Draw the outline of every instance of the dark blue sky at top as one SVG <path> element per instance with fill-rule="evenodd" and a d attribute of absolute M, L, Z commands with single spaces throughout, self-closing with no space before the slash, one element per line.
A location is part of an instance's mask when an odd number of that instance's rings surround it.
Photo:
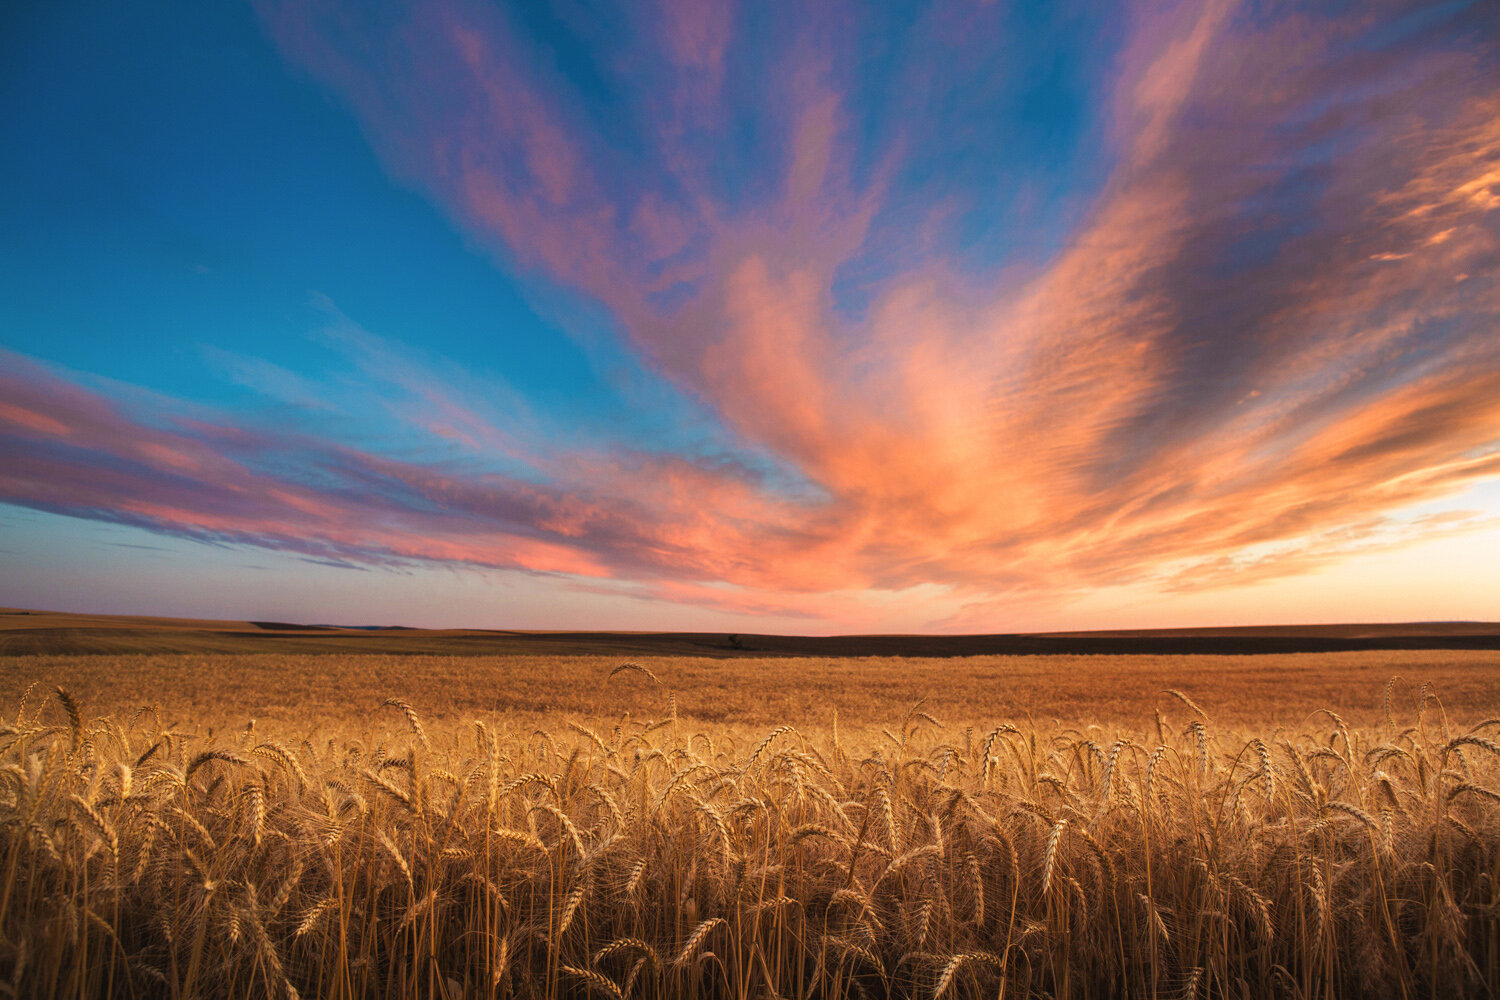
<path fill-rule="evenodd" d="M 234 3 L 36 4 L 9 15 L 0 58 L 0 126 L 10 150 L 0 161 L 0 345 L 43 360 L 187 399 L 226 405 L 253 404 L 203 350 L 216 347 L 308 375 L 336 374 L 345 361 L 319 333 L 334 322 L 323 298 L 363 329 L 482 374 L 497 374 L 534 402 L 584 423 L 622 418 L 625 408 L 575 340 L 538 315 L 522 289 L 432 205 L 385 176 L 352 117 L 314 83 L 282 62 L 249 8 Z"/>

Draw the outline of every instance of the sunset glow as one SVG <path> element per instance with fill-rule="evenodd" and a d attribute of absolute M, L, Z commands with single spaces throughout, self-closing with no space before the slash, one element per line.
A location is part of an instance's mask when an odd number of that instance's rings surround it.
<path fill-rule="evenodd" d="M 70 610 L 442 626 L 790 631 L 965 631 L 1500 617 L 1500 7 L 1494 4 L 952 3 L 875 14 L 863 4 L 485 4 L 438 0 L 416 4 L 161 5 L 150 14 L 91 4 L 34 5 L 5 29 L 0 100 L 8 148 L 0 174 L 0 604 Z"/>

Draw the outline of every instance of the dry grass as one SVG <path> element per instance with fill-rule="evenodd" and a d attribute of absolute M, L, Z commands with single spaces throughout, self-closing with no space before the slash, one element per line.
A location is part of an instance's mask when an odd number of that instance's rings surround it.
<path fill-rule="evenodd" d="M 0 985 L 13 996 L 646 997 L 1402 997 L 1486 995 L 1500 979 L 1500 744 L 1495 743 L 1494 654 L 1339 656 L 1240 660 L 1215 679 L 1201 661 L 1174 663 L 947 661 L 924 685 L 942 696 L 913 706 L 913 664 L 768 662 L 759 676 L 720 676 L 753 665 L 661 660 L 618 672 L 616 663 L 551 663 L 554 700 L 497 716 L 483 699 L 530 690 L 512 662 L 422 661 L 437 673 L 418 684 L 392 663 L 345 662 L 341 695 L 312 675 L 313 661 L 281 662 L 278 687 L 311 691 L 310 706 L 279 712 L 255 658 L 10 661 L 74 691 L 5 692 L 0 765 Z M 261 720 L 224 729 L 237 697 Z M 1419 678 L 1445 677 L 1445 706 Z M 1306 700 L 1326 694 L 1328 710 L 1308 717 Z M 380 706 L 379 689 L 409 695 Z M 784 681 L 787 705 L 768 690 Z"/>

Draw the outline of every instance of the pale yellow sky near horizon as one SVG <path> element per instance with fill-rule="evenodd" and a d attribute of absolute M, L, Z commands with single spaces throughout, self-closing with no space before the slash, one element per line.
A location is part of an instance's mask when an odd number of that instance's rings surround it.
<path fill-rule="evenodd" d="M 1399 621 L 1500 621 L 1500 484 L 1499 480 L 1481 484 L 1457 496 L 1405 512 L 1408 519 L 1454 510 L 1470 512 L 1484 526 L 1345 557 L 1302 573 L 1243 585 L 1170 593 L 1142 584 L 1103 588 L 1068 599 L 1046 594 L 996 599 L 984 613 L 963 614 L 965 600 L 936 587 L 842 595 L 847 616 L 839 620 L 736 614 L 621 592 L 604 594 L 592 579 L 584 592 L 566 577 L 435 566 L 407 570 L 341 569 L 266 550 L 224 546 L 221 558 L 205 560 L 203 544 L 136 529 L 5 506 L 2 515 L 26 530 L 11 532 L 12 547 L 2 554 L 8 570 L 0 577 L 0 605 L 63 611 L 414 626 L 808 633 L 871 632 L 992 632 Z M 57 534 L 88 536 L 96 557 L 89 565 L 61 565 L 48 556 Z M 407 609 L 399 622 L 371 610 L 393 606 Z"/>

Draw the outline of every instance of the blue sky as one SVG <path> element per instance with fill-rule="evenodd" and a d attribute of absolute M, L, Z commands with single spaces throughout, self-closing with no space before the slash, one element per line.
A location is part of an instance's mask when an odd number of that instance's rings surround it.
<path fill-rule="evenodd" d="M 313 376 L 336 372 L 345 359 L 326 342 L 330 302 L 365 325 L 477 370 L 500 374 L 527 395 L 570 408 L 600 405 L 610 394 L 582 349 L 528 303 L 526 291 L 420 196 L 392 183 L 374 160 L 357 124 L 333 98 L 281 60 L 251 9 L 233 4 L 152 4 L 138 10 L 94 3 L 33 6 L 9 33 L 3 121 L 7 134 L 21 138 L 0 166 L 7 229 L 2 242 L 7 348 L 67 367 L 202 402 L 245 403 L 232 378 L 205 379 L 206 369 L 227 367 L 227 353 Z"/>
<path fill-rule="evenodd" d="M 0 379 L 0 603 L 73 609 L 523 627 L 974 630 L 1368 618 L 1496 617 L 1495 559 L 1462 563 L 1444 587 L 1425 570 L 1458 553 L 1500 553 L 1500 394 L 1497 14 L 1485 4 L 1263 7 L 1230 3 L 892 5 L 500 4 L 447 1 L 369 9 L 342 4 L 23 4 L 0 31 Z M 1358 582 L 1390 573 L 1377 598 Z"/>

